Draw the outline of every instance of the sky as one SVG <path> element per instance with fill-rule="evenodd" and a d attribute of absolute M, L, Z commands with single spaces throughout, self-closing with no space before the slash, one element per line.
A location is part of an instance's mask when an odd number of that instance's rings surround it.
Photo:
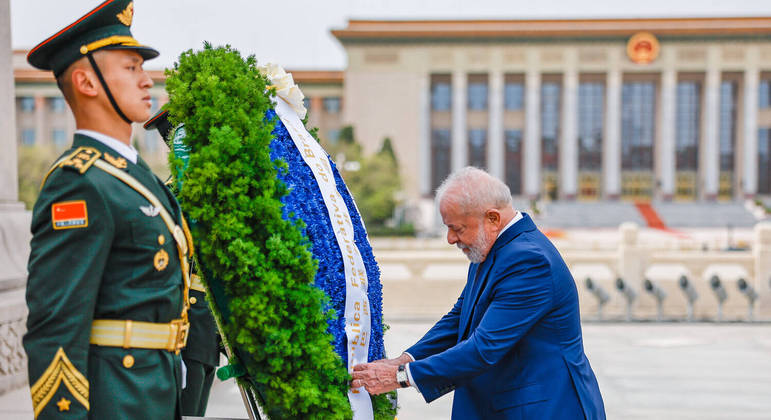
<path fill-rule="evenodd" d="M 343 70 L 346 65 L 345 51 L 329 30 L 345 28 L 348 19 L 557 19 L 563 18 L 771 16 L 771 0 L 592 0 L 588 1 L 560 0 L 274 0 L 266 1 L 226 0 L 135 0 L 135 13 L 132 32 L 136 39 L 159 50 L 162 56 L 145 64 L 146 69 L 161 69 L 172 65 L 181 52 L 190 49 L 201 49 L 205 40 L 217 45 L 229 44 L 246 55 L 254 54 L 261 63 L 274 62 L 290 69 L 320 69 Z M 29 49 L 99 4 L 100 0 L 11 0 L 12 45 L 14 49 Z"/>

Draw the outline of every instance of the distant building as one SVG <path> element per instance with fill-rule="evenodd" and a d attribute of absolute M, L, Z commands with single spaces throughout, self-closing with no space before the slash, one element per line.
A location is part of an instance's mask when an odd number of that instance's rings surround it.
<path fill-rule="evenodd" d="M 747 18 L 417 21 L 351 20 L 345 28 L 331 31 L 347 51 L 348 65 L 345 71 L 343 123 L 355 125 L 357 136 L 369 151 L 376 149 L 384 137 L 392 138 L 411 199 L 428 198 L 448 172 L 467 165 L 483 167 L 507 182 L 515 197 L 572 200 L 738 200 L 771 193 L 771 17 Z"/>
<path fill-rule="evenodd" d="M 425 227 L 434 224 L 429 214 L 434 190 L 449 172 L 467 165 L 484 167 L 507 183 L 516 199 L 602 200 L 727 201 L 771 197 L 771 17 L 655 19 L 410 21 L 350 20 L 345 28 L 331 31 L 347 51 L 348 65 L 344 71 L 291 71 L 305 93 L 311 126 L 317 126 L 321 137 L 334 142 L 342 126 L 351 124 L 367 153 L 377 151 L 385 137 L 391 138 L 401 168 L 407 206 L 424 211 L 411 212 Z M 18 137 L 20 144 L 68 143 L 74 126 L 51 75 L 28 67 L 22 50 L 15 54 Z M 166 152 L 157 135 L 135 130 L 135 138 L 146 153 Z M 152 93 L 158 107 L 166 101 L 162 72 L 150 72 L 156 83 Z"/>
<path fill-rule="evenodd" d="M 16 117 L 18 144 L 22 146 L 53 145 L 62 149 L 69 147 L 75 128 L 75 122 L 69 107 L 58 88 L 51 72 L 34 69 L 26 61 L 27 50 L 15 50 L 14 55 L 14 69 L 16 104 Z M 334 141 L 340 132 L 342 120 L 342 99 L 343 73 L 339 71 L 292 71 L 294 79 L 301 85 L 306 98 L 306 107 L 309 111 L 309 125 L 319 127 L 319 135 L 324 139 Z M 138 124 L 134 124 L 133 141 L 146 157 L 164 158 L 168 150 L 156 130 L 146 131 Z M 154 86 L 150 91 L 153 103 L 152 112 L 155 112 L 169 100 L 165 90 L 165 76 L 162 70 L 151 70 L 147 71 L 154 82 Z"/>

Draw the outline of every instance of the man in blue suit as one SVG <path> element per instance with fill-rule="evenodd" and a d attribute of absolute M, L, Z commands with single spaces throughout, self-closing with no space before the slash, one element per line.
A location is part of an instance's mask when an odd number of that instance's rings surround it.
<path fill-rule="evenodd" d="M 448 227 L 447 241 L 461 249 L 471 261 L 465 287 L 454 307 L 419 341 L 398 358 L 354 366 L 352 387 L 365 386 L 368 392 L 376 394 L 411 385 L 417 388 L 428 403 L 455 389 L 452 419 L 605 419 L 604 407 L 598 384 L 583 349 L 577 292 L 573 278 L 557 250 L 537 228 L 529 216 L 514 211 L 508 186 L 481 170 L 468 167 L 450 175 L 437 190 L 437 199 L 444 224 Z"/>

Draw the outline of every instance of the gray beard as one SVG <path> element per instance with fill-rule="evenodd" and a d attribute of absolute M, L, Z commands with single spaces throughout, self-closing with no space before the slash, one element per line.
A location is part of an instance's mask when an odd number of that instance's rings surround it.
<path fill-rule="evenodd" d="M 459 243 L 455 245 L 461 250 L 468 249 L 469 251 L 468 253 L 464 253 L 467 257 L 472 263 L 480 263 L 484 261 L 486 257 L 483 250 L 485 249 L 488 243 L 488 239 L 485 231 L 480 228 L 480 231 L 474 241 L 470 246 L 462 245 Z"/>

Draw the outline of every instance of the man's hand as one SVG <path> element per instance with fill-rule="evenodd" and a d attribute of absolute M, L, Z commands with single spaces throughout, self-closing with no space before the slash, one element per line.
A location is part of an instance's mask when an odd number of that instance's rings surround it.
<path fill-rule="evenodd" d="M 353 389 L 364 386 L 367 392 L 373 395 L 381 394 L 391 391 L 400 387 L 396 380 L 396 376 L 398 365 L 393 365 L 390 360 L 381 360 L 376 362 L 357 365 L 354 366 L 353 379 L 351 385 Z"/>
<path fill-rule="evenodd" d="M 398 367 L 399 365 L 409 363 L 415 360 L 407 354 L 402 352 L 402 355 L 396 358 L 392 359 L 381 359 L 370 363 L 374 364 L 385 364 Z"/>

